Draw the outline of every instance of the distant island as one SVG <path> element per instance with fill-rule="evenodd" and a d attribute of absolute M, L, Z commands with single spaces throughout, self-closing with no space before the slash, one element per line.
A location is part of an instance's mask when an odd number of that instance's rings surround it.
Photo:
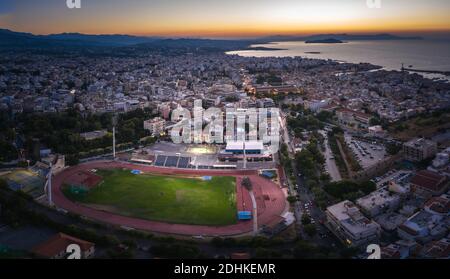
<path fill-rule="evenodd" d="M 244 50 L 262 51 L 272 51 L 283 50 L 287 50 L 285 49 L 279 48 L 263 47 L 249 47 Z"/>
<path fill-rule="evenodd" d="M 345 43 L 342 41 L 337 39 L 331 38 L 325 38 L 327 39 L 323 39 L 309 40 L 305 41 L 306 44 L 320 44 L 318 43 L 327 44 L 340 44 Z"/>
<path fill-rule="evenodd" d="M 269 42 L 295 41 L 312 41 L 319 40 L 332 39 L 346 41 L 354 41 L 377 40 L 422 40 L 422 37 L 414 36 L 399 36 L 385 33 L 381 34 L 348 34 L 344 33 L 342 34 L 321 34 L 306 36 L 300 36 L 280 35 L 264 37 L 259 39 L 260 43 Z"/>

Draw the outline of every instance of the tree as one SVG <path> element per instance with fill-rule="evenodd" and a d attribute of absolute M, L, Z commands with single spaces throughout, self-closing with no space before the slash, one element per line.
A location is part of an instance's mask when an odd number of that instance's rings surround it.
<path fill-rule="evenodd" d="M 360 184 L 361 191 L 365 192 L 364 193 L 364 194 L 368 194 L 376 190 L 376 184 L 372 181 L 365 181 L 361 183 Z"/>
<path fill-rule="evenodd" d="M 331 112 L 326 111 L 322 111 L 316 115 L 317 119 L 318 119 L 323 122 L 326 122 L 332 119 L 333 115 L 333 113 Z"/>
<path fill-rule="evenodd" d="M 352 247 L 345 247 L 347 248 L 343 248 L 340 252 L 340 257 L 344 259 L 350 259 L 354 257 L 358 254 L 359 251 L 358 248 Z"/>
<path fill-rule="evenodd" d="M 297 200 L 295 196 L 289 196 L 287 199 L 287 200 L 290 204 L 294 204 Z"/>
<path fill-rule="evenodd" d="M 68 155 L 66 159 L 68 165 L 70 166 L 74 166 L 78 164 L 79 163 L 79 159 L 77 155 Z"/>
<path fill-rule="evenodd" d="M 390 155 L 394 155 L 398 154 L 401 150 L 402 149 L 401 145 L 391 144 L 387 144 L 386 147 L 386 152 Z"/>
<path fill-rule="evenodd" d="M 311 219 L 309 215 L 305 214 L 303 214 L 301 220 L 302 224 L 305 225 L 311 224 Z"/>
<path fill-rule="evenodd" d="M 331 181 L 331 177 L 330 175 L 326 173 L 322 173 L 320 176 L 320 180 L 325 183 L 327 183 Z"/>
<path fill-rule="evenodd" d="M 259 247 L 255 249 L 255 258 L 258 259 L 267 259 L 276 258 L 280 258 L 284 255 L 283 254 L 276 250 L 265 248 Z"/>
<path fill-rule="evenodd" d="M 303 241 L 299 241 L 295 244 L 293 252 L 295 258 L 301 258 L 299 259 L 306 258 L 314 258 L 316 253 L 318 252 L 318 250 L 316 246 L 310 243 Z"/>
<path fill-rule="evenodd" d="M 252 189 L 252 183 L 249 177 L 244 177 L 242 180 L 241 185 L 249 191 L 253 190 Z"/>
<path fill-rule="evenodd" d="M 369 125 L 372 126 L 380 125 L 382 124 L 380 119 L 376 117 L 372 117 L 369 121 Z"/>
<path fill-rule="evenodd" d="M 159 257 L 172 258 L 187 258 L 194 259 L 200 257 L 200 251 L 198 247 L 192 245 L 181 243 L 174 243 L 170 244 L 164 243 L 154 245 L 151 249 L 152 253 Z"/>
<path fill-rule="evenodd" d="M 338 182 L 333 182 L 325 185 L 324 190 L 330 195 L 338 199 L 342 200 L 347 199 L 352 201 L 364 195 L 366 195 L 376 190 L 376 184 L 370 181 L 366 181 L 359 184 L 351 181 L 340 181 Z"/>
<path fill-rule="evenodd" d="M 0 139 L 0 162 L 8 162 L 13 160 L 17 158 L 17 151 L 15 147 L 10 143 Z"/>
<path fill-rule="evenodd" d="M 343 134 L 344 132 L 342 128 L 338 127 L 333 127 L 331 132 L 329 133 L 332 135 L 339 134 Z"/>
<path fill-rule="evenodd" d="M 316 226 L 312 224 L 308 224 L 304 226 L 304 230 L 306 234 L 307 234 L 311 237 L 315 236 L 317 232 Z"/>
<path fill-rule="evenodd" d="M 211 241 L 211 244 L 214 246 L 218 247 L 222 247 L 224 242 L 222 238 L 218 237 L 214 237 Z"/>

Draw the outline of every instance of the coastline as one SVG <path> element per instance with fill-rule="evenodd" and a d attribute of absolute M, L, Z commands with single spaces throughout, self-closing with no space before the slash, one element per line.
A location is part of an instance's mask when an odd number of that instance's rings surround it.
<path fill-rule="evenodd" d="M 416 42 L 412 44 L 405 40 L 395 41 L 350 41 L 343 44 L 308 44 L 304 41 L 283 41 L 279 42 L 275 41 L 267 43 L 251 45 L 246 50 L 237 50 L 224 52 L 229 55 L 235 55 L 247 57 L 301 57 L 307 59 L 329 60 L 340 63 L 361 64 L 367 63 L 388 71 L 402 71 L 402 65 L 413 65 L 413 69 L 419 69 L 419 71 L 410 71 L 405 67 L 403 70 L 412 74 L 418 74 L 429 79 L 450 82 L 449 69 L 447 69 L 450 62 L 450 58 L 446 49 L 449 45 L 444 41 L 434 40 Z M 412 48 L 427 53 L 427 56 L 417 54 L 417 52 L 408 50 Z M 410 52 L 397 52 L 405 49 Z M 434 48 L 437 44 L 438 49 Z M 398 56 L 396 53 L 402 53 Z"/>

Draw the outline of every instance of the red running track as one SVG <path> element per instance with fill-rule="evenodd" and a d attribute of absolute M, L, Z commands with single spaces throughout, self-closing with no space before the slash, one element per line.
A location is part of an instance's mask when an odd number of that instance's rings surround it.
<path fill-rule="evenodd" d="M 197 225 L 175 224 L 147 220 L 124 216 L 88 207 L 72 201 L 65 197 L 61 190 L 61 186 L 73 175 L 81 171 L 88 171 L 92 169 L 106 169 L 123 168 L 132 170 L 136 169 L 148 173 L 153 173 L 171 175 L 218 176 L 234 176 L 237 180 L 237 204 L 238 210 L 252 210 L 252 204 L 249 193 L 240 183 L 243 176 L 249 176 L 252 182 L 257 201 L 258 213 L 258 226 L 267 225 L 271 225 L 280 220 L 280 215 L 284 212 L 286 204 L 286 199 L 284 194 L 277 184 L 270 181 L 259 176 L 256 171 L 216 170 L 193 170 L 160 168 L 151 166 L 136 165 L 122 162 L 100 161 L 82 164 L 69 168 L 58 174 L 53 178 L 52 185 L 53 202 L 59 207 L 71 212 L 99 221 L 111 224 L 159 233 L 164 233 L 182 235 L 228 236 L 245 234 L 253 230 L 253 221 L 241 221 L 236 224 L 227 226 L 207 226 Z"/>

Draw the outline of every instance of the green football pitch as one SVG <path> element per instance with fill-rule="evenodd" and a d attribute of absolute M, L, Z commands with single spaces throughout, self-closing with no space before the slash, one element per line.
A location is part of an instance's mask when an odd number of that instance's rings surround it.
<path fill-rule="evenodd" d="M 87 205 L 91 207 L 122 215 L 157 221 L 182 224 L 208 225 L 223 226 L 237 223 L 236 192 L 236 179 L 232 177 L 213 177 L 209 180 L 205 180 L 200 177 L 184 177 L 143 174 L 139 175 L 131 174 L 130 170 L 101 170 L 96 174 L 103 177 L 103 181 L 94 188 L 87 192 L 81 191 L 72 191 L 68 184 L 63 189 L 66 196 L 70 199 Z"/>

